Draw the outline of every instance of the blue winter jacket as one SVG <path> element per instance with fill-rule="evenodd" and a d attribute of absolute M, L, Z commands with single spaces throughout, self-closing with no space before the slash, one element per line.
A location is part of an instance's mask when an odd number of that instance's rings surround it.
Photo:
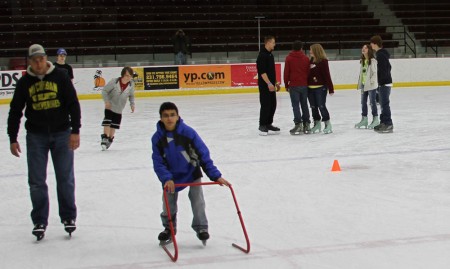
<path fill-rule="evenodd" d="M 165 130 L 164 125 L 160 120 L 157 124 L 157 131 L 152 137 L 152 157 L 154 170 L 163 186 L 169 180 L 173 180 L 175 184 L 184 183 L 191 183 L 202 176 L 201 167 L 206 174 L 213 182 L 222 176 L 220 172 L 213 163 L 208 148 L 194 129 L 185 124 L 181 118 L 180 118 L 174 131 L 169 132 Z M 180 191 L 186 187 L 177 187 L 176 192 Z"/>

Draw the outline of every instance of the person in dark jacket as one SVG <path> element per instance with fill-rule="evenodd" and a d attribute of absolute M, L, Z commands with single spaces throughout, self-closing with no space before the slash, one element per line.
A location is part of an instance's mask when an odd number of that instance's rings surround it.
<path fill-rule="evenodd" d="M 309 89 L 308 94 L 308 98 L 311 108 L 314 121 L 314 125 L 310 132 L 314 133 L 317 131 L 321 132 L 321 120 L 326 123 L 323 131 L 325 134 L 332 133 L 332 129 L 329 112 L 326 106 L 326 101 L 327 93 L 334 95 L 334 87 L 331 78 L 328 61 L 323 47 L 319 44 L 314 44 L 310 46 L 311 61 L 310 72 L 308 78 L 308 85 Z"/>
<path fill-rule="evenodd" d="M 280 133 L 280 128 L 273 126 L 272 124 L 277 105 L 276 92 L 280 90 L 280 85 L 276 80 L 276 74 L 274 57 L 271 52 L 275 49 L 275 38 L 272 36 L 266 36 L 264 42 L 264 46 L 259 53 L 256 63 L 257 65 L 259 94 L 260 100 L 260 110 L 259 127 L 260 135 L 264 136 L 268 135 L 269 131 L 276 133 Z"/>
<path fill-rule="evenodd" d="M 68 64 L 66 62 L 67 53 L 65 49 L 63 48 L 59 48 L 57 51 L 57 61 L 53 63 L 55 66 L 56 67 L 61 68 L 67 72 L 69 76 L 73 83 L 74 76 L 73 72 L 73 68 Z"/>
<path fill-rule="evenodd" d="M 381 108 L 380 120 L 380 124 L 374 127 L 374 130 L 380 133 L 389 133 L 393 132 L 393 124 L 391 116 L 390 101 L 390 95 L 392 84 L 391 70 L 391 66 L 389 61 L 390 55 L 388 51 L 382 47 L 382 40 L 380 36 L 373 36 L 370 40 L 370 44 L 372 48 L 376 53 L 377 66 L 378 76 L 378 90 L 379 100 Z"/>
<path fill-rule="evenodd" d="M 166 102 L 161 105 L 159 110 L 160 120 L 157 124 L 157 130 L 152 137 L 152 157 L 154 170 L 158 178 L 161 182 L 163 189 L 168 191 L 168 202 L 175 234 L 176 232 L 176 224 L 178 192 L 182 191 L 186 187 L 175 187 L 175 184 L 190 183 L 196 183 L 201 182 L 202 173 L 201 168 L 210 179 L 223 185 L 230 186 L 229 182 L 223 178 L 221 173 L 216 167 L 210 157 L 209 150 L 195 130 L 184 123 L 178 113 L 178 109 L 174 103 Z M 201 186 L 190 186 L 189 191 L 189 197 L 193 214 L 192 228 L 196 232 L 199 239 L 203 241 L 209 239 L 208 226 L 208 222 L 205 210 L 205 203 Z M 159 234 L 158 238 L 162 243 L 171 240 L 171 231 L 167 212 L 163 201 L 163 211 L 160 216 L 165 230 Z"/>
<path fill-rule="evenodd" d="M 183 65 L 187 64 L 187 56 L 190 52 L 191 43 L 188 37 L 184 32 L 183 30 L 179 29 L 175 34 L 172 39 L 174 52 L 175 55 L 174 62 L 175 65 Z"/>
<path fill-rule="evenodd" d="M 309 71 L 309 58 L 302 52 L 303 43 L 298 40 L 293 42 L 293 50 L 288 55 L 285 60 L 284 77 L 284 81 L 286 89 L 289 92 L 294 116 L 294 128 L 289 131 L 293 136 L 301 133 L 309 133 L 310 129 L 310 117 L 307 98 L 308 94 L 308 83 L 307 83 Z"/>
<path fill-rule="evenodd" d="M 47 61 L 47 55 L 42 45 L 34 44 L 28 48 L 29 65 L 25 75 L 18 80 L 10 106 L 7 131 L 10 139 L 10 151 L 15 157 L 20 157 L 21 149 L 18 140 L 18 134 L 24 107 L 26 120 L 25 125 L 27 132 L 26 136 L 28 171 L 28 179 L 32 204 L 31 218 L 34 225 L 33 233 L 40 241 L 43 237 L 48 224 L 49 210 L 49 199 L 46 181 L 48 154 L 50 150 L 56 177 L 60 219 L 69 235 L 75 230 L 75 222 L 77 215 L 75 200 L 74 151 L 80 146 L 80 139 L 79 134 L 81 117 L 80 106 L 76 92 L 67 72 L 55 67 L 51 62 Z"/>

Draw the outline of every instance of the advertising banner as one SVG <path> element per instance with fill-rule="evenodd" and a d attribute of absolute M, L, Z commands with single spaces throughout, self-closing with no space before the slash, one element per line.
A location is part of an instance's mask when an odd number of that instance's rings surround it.
<path fill-rule="evenodd" d="M 171 89 L 179 89 L 178 76 L 178 67 L 174 66 L 170 67 L 150 67 L 144 68 L 144 78 L 145 90 Z"/>
<path fill-rule="evenodd" d="M 137 74 L 137 77 L 134 77 L 133 79 L 135 83 L 135 91 L 142 91 L 145 89 L 144 84 L 144 68 L 140 67 L 132 67 L 135 74 Z"/>
<path fill-rule="evenodd" d="M 202 66 L 201 65 L 197 66 L 179 66 L 179 88 L 200 88 L 223 87 L 231 87 L 231 69 L 230 65 L 206 65 Z"/>
<path fill-rule="evenodd" d="M 258 87 L 258 76 L 256 64 L 237 64 L 235 65 L 231 65 L 231 87 L 238 87 L 249 86 Z M 281 66 L 280 62 L 275 64 L 276 74 L 276 78 L 277 82 L 282 82 L 281 77 Z"/>
<path fill-rule="evenodd" d="M 1 99 L 6 98 L 12 98 L 16 85 L 17 81 L 22 77 L 23 72 L 26 72 L 23 70 L 16 70 L 12 71 L 0 71 L 0 97 Z"/>
<path fill-rule="evenodd" d="M 252 86 L 257 87 L 258 83 L 258 77 L 256 64 L 244 64 L 240 65 L 232 65 L 231 68 L 231 86 L 233 87 Z"/>

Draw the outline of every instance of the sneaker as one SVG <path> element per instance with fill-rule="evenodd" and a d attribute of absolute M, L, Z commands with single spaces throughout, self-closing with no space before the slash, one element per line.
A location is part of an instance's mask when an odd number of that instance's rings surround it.
<path fill-rule="evenodd" d="M 392 133 L 393 131 L 393 126 L 392 124 L 388 125 L 384 123 L 382 123 L 374 127 L 374 129 L 376 132 L 383 133 Z"/>
<path fill-rule="evenodd" d="M 68 220 L 64 220 L 63 219 L 62 224 L 64 224 L 64 228 L 67 233 L 69 233 L 69 235 L 76 230 L 76 226 L 75 221 L 74 219 L 70 219 Z"/>
<path fill-rule="evenodd" d="M 269 131 L 278 132 L 280 131 L 280 128 L 274 126 L 270 124 L 271 125 L 267 125 L 267 128 Z"/>
<path fill-rule="evenodd" d="M 35 224 L 33 230 L 32 229 L 32 234 L 36 236 L 38 241 L 39 241 L 44 237 L 46 229 L 46 225 L 44 224 Z"/>
<path fill-rule="evenodd" d="M 200 230 L 197 234 L 197 237 L 201 240 L 203 241 L 208 240 L 210 236 L 209 235 L 208 231 L 205 229 Z"/>
<path fill-rule="evenodd" d="M 158 236 L 158 240 L 162 241 L 166 241 L 171 240 L 171 236 L 172 236 L 170 228 L 165 228 L 165 230 L 161 232 Z"/>
<path fill-rule="evenodd" d="M 259 135 L 262 136 L 267 136 L 268 134 L 268 130 L 267 126 L 263 125 L 262 125 L 260 126 L 259 127 L 259 131 L 260 131 Z"/>
<path fill-rule="evenodd" d="M 294 128 L 289 131 L 291 135 L 298 135 L 303 132 L 303 127 L 302 123 L 296 123 L 294 127 Z"/>

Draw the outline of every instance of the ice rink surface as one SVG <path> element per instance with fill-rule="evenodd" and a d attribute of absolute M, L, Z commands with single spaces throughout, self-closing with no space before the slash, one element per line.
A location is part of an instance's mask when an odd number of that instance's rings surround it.
<path fill-rule="evenodd" d="M 29 215 L 31 208 L 27 180 L 25 132 L 22 124 L 19 136 L 23 155 L 19 158 L 10 155 L 6 127 L 9 105 L 0 106 L 1 159 L 0 186 L 1 191 L 0 246 L 0 268 L 80 268 L 84 269 L 149 268 L 185 268 L 206 269 L 223 268 L 380 269 L 389 268 L 426 269 L 450 268 L 450 147 L 449 143 L 450 91 L 448 87 L 394 88 L 391 95 L 391 106 L 394 124 L 394 134 L 382 134 L 352 127 L 360 120 L 359 92 L 352 90 L 339 91 L 327 99 L 334 133 L 291 136 L 288 130 L 293 127 L 290 99 L 286 92 L 280 92 L 274 125 L 281 127 L 281 135 L 258 137 L 259 94 L 164 97 L 137 99 L 136 112 L 124 111 L 122 125 L 110 150 L 102 152 L 100 148 L 101 121 L 103 116 L 102 100 L 81 100 L 82 114 L 81 146 L 76 152 L 76 193 L 78 210 L 77 229 L 70 240 L 64 231 L 58 215 L 53 166 L 49 162 L 48 181 L 51 198 L 51 211 L 46 237 L 38 243 L 31 233 L 32 225 Z M 185 122 L 196 129 L 208 146 L 215 164 L 233 185 L 251 243 L 251 252 L 246 254 L 232 247 L 233 242 L 245 247 L 245 241 L 229 188 L 214 185 L 204 187 L 211 237 L 205 248 L 190 227 L 192 216 L 186 190 L 179 198 L 178 230 L 179 260 L 174 264 L 158 245 L 157 237 L 162 228 L 159 216 L 162 207 L 160 183 L 153 172 L 150 139 L 156 128 L 159 106 L 164 100 L 176 103 Z M 330 172 L 334 160 L 339 160 L 342 172 Z"/>

